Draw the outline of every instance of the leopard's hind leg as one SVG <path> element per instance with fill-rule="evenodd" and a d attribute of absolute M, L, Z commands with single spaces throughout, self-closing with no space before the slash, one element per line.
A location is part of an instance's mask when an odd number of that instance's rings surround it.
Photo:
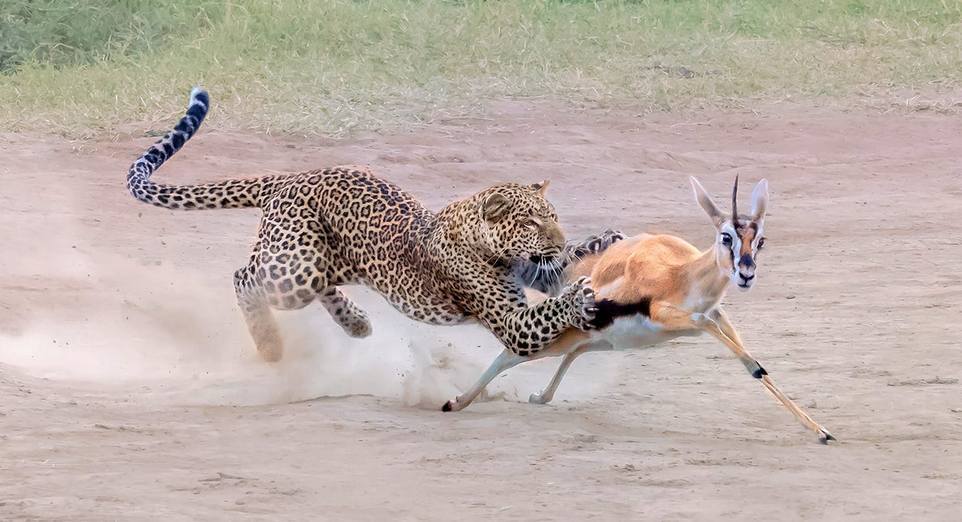
<path fill-rule="evenodd" d="M 265 360 L 273 362 L 280 360 L 283 354 L 283 341 L 272 310 L 295 310 L 303 308 L 312 302 L 328 285 L 329 280 L 325 263 L 315 253 L 308 253 L 295 261 L 289 253 L 273 255 L 262 250 L 261 255 L 255 255 L 251 264 L 235 273 L 235 289 L 239 304 L 244 314 L 251 335 L 260 354 Z"/>
<path fill-rule="evenodd" d="M 365 313 L 338 291 L 335 285 L 348 283 L 355 280 L 351 264 L 341 257 L 336 250 L 337 238 L 329 235 L 327 224 L 304 214 L 304 210 L 309 206 L 301 192 L 278 193 L 278 197 L 290 198 L 291 205 L 272 207 L 265 212 L 250 264 L 247 269 L 239 271 L 238 298 L 244 311 L 250 331 L 262 356 L 269 361 L 279 360 L 283 352 L 282 340 L 271 310 L 295 310 L 303 308 L 318 298 L 334 319 L 350 336 L 363 337 L 370 333 L 371 327 Z"/>
<path fill-rule="evenodd" d="M 258 351 L 265 360 L 273 362 L 280 360 L 283 354 L 283 342 L 272 310 L 294 310 L 303 308 L 318 298 L 330 315 L 349 336 L 360 338 L 370 335 L 372 328 L 366 313 L 330 283 L 337 274 L 330 270 L 329 264 L 315 253 L 304 256 L 303 262 L 294 266 L 278 263 L 276 256 L 264 255 L 255 258 L 268 262 L 261 264 L 253 264 L 235 272 L 235 287 L 237 298 Z"/>
<path fill-rule="evenodd" d="M 347 334 L 353 337 L 360 338 L 369 336 L 373 330 L 367 314 L 335 287 L 331 286 L 319 292 L 321 302 L 334 320 L 340 325 Z"/>
<path fill-rule="evenodd" d="M 277 324 L 269 305 L 265 291 L 255 280 L 255 269 L 250 266 L 235 271 L 234 282 L 236 296 L 240 307 L 244 315 L 247 325 L 258 351 L 265 360 L 272 362 L 279 361 L 283 353 L 283 344 Z"/>
<path fill-rule="evenodd" d="M 351 280 L 350 272 L 335 254 L 327 248 L 317 248 L 298 255 L 297 263 L 293 261 L 293 257 L 284 255 L 271 257 L 266 270 L 266 280 L 262 283 L 266 289 L 268 302 L 272 308 L 283 310 L 293 310 L 302 308 L 310 303 L 317 297 L 329 314 L 349 336 L 361 338 L 370 335 L 372 328 L 366 313 L 337 289 L 336 284 Z M 279 265 L 278 258 L 289 265 Z"/>

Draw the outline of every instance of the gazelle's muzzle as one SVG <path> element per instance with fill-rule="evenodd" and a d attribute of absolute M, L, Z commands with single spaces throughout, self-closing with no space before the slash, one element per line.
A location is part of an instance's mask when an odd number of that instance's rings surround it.
<path fill-rule="evenodd" d="M 756 265 L 751 255 L 749 254 L 744 254 L 739 259 L 735 269 L 736 274 L 735 281 L 737 286 L 744 289 L 750 288 L 754 282 L 755 276 Z"/>

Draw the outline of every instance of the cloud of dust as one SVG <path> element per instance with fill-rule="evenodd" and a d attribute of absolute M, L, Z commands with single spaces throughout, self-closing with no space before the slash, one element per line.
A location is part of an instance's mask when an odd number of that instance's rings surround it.
<path fill-rule="evenodd" d="M 371 316 L 374 333 L 366 339 L 349 338 L 318 303 L 294 312 L 276 312 L 285 340 L 285 355 L 279 363 L 266 363 L 258 357 L 235 302 L 229 277 L 221 285 L 198 272 L 170 266 L 145 266 L 133 260 L 98 256 L 95 264 L 77 254 L 57 276 L 84 283 L 59 308 L 53 307 L 33 316 L 17 335 L 0 335 L 0 363 L 14 366 L 31 375 L 53 379 L 93 383 L 113 389 L 118 386 L 151 400 L 188 404 L 267 404 L 333 396 L 361 394 L 394 398 L 406 404 L 436 408 L 471 385 L 502 349 L 488 331 L 476 325 L 432 326 L 409 320 L 389 306 L 380 296 L 361 286 L 344 290 Z M 546 385 L 560 358 L 523 364 L 495 379 L 488 388 L 488 398 L 522 401 Z M 588 357 L 578 363 L 560 390 L 564 398 L 588 397 L 602 392 L 617 371 L 617 357 Z M 578 379 L 577 366 L 591 367 L 592 379 Z"/>

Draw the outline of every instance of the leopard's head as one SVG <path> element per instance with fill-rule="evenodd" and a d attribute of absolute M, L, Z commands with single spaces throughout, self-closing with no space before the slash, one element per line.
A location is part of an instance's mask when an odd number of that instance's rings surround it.
<path fill-rule="evenodd" d="M 554 208 L 545 198 L 548 181 L 530 185 L 514 184 L 503 184 L 492 187 L 478 194 L 480 218 L 482 223 L 482 245 L 489 253 L 493 261 L 510 262 L 524 261 L 547 265 L 557 263 L 560 259 L 565 243 L 565 239 Z"/>

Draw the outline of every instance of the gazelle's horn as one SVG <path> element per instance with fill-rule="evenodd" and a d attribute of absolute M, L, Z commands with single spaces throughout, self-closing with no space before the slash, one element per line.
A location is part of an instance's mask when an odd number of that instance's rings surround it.
<path fill-rule="evenodd" d="M 738 179 L 738 174 L 736 174 L 732 195 L 732 223 L 737 229 L 738 223 L 737 201 Z"/>

